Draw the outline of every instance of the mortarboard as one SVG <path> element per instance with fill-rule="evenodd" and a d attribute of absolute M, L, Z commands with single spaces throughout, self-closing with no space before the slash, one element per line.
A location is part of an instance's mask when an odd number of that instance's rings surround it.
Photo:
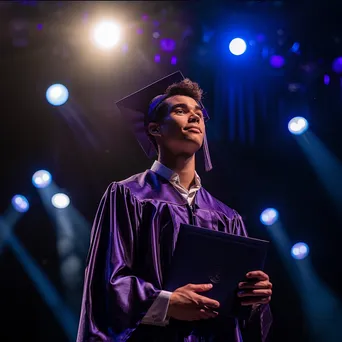
<path fill-rule="evenodd" d="M 165 93 L 166 89 L 171 85 L 179 82 L 185 79 L 183 75 L 179 70 L 151 84 L 116 102 L 116 104 L 126 120 L 128 120 L 132 127 L 135 135 L 140 145 L 148 157 L 152 158 L 157 155 L 157 151 L 153 143 L 147 133 L 147 124 L 155 120 L 156 108 L 168 97 Z M 206 171 L 210 171 L 212 167 L 208 145 L 207 139 L 205 134 L 202 148 L 203 147 L 205 167 Z M 200 104 L 206 122 L 209 118 L 209 117 L 201 101 Z"/>

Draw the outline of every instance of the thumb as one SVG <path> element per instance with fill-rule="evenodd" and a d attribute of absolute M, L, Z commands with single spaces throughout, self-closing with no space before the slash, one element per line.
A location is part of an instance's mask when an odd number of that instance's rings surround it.
<path fill-rule="evenodd" d="M 211 284 L 188 284 L 189 289 L 195 292 L 203 292 L 208 291 L 214 286 Z"/>

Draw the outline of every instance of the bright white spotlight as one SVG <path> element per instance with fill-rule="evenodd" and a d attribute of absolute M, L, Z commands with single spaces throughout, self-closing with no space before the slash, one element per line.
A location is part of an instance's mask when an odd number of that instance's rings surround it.
<path fill-rule="evenodd" d="M 309 253 L 309 248 L 307 244 L 303 242 L 298 242 L 293 246 L 291 250 L 291 254 L 294 259 L 300 260 L 306 258 Z"/>
<path fill-rule="evenodd" d="M 288 124 L 288 128 L 290 132 L 291 133 L 295 135 L 299 135 L 304 133 L 308 128 L 309 127 L 308 123 L 306 119 L 302 117 L 295 117 L 291 119 Z"/>
<path fill-rule="evenodd" d="M 52 196 L 51 202 L 54 207 L 58 209 L 62 209 L 67 208 L 70 203 L 70 199 L 69 198 L 66 194 L 62 193 L 58 193 Z"/>
<path fill-rule="evenodd" d="M 239 38 L 235 38 L 230 42 L 229 47 L 230 52 L 234 55 L 238 55 L 237 56 L 241 55 L 245 52 L 247 47 L 246 43 L 243 39 Z"/>
<path fill-rule="evenodd" d="M 17 212 L 23 213 L 28 211 L 29 209 L 29 203 L 26 197 L 22 195 L 15 195 L 12 199 L 12 205 Z"/>
<path fill-rule="evenodd" d="M 60 84 L 53 84 L 47 89 L 46 94 L 46 98 L 49 103 L 54 106 L 60 106 L 66 103 L 69 97 L 69 92 L 67 88 L 64 85 Z"/>
<path fill-rule="evenodd" d="M 44 188 L 51 184 L 52 178 L 51 174 L 48 171 L 44 170 L 40 170 L 36 172 L 35 172 L 32 177 L 32 181 L 33 185 L 37 188 Z"/>
<path fill-rule="evenodd" d="M 260 218 L 261 223 L 267 226 L 273 225 L 278 219 L 278 217 L 279 215 L 277 210 L 273 208 L 267 208 L 261 213 Z"/>
<path fill-rule="evenodd" d="M 118 26 L 114 23 L 109 21 L 105 21 L 96 25 L 93 32 L 93 39 L 97 46 L 98 46 L 103 49 L 109 49 L 116 45 L 119 39 L 120 30 Z"/>

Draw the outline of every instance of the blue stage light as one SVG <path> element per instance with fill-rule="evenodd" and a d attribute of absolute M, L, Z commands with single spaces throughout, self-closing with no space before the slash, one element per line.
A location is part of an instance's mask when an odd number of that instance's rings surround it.
<path fill-rule="evenodd" d="M 22 195 L 15 195 L 12 199 L 12 205 L 14 209 L 18 212 L 23 213 L 28 211 L 29 209 L 29 203 L 26 197 Z"/>
<path fill-rule="evenodd" d="M 288 124 L 288 128 L 290 132 L 291 133 L 295 135 L 299 135 L 304 133 L 308 128 L 308 123 L 306 119 L 302 117 L 294 117 L 294 118 L 290 120 Z"/>
<path fill-rule="evenodd" d="M 300 260 L 306 258 L 309 253 L 309 248 L 307 244 L 303 242 L 298 242 L 292 247 L 291 252 L 291 256 L 295 259 Z"/>
<path fill-rule="evenodd" d="M 70 199 L 69 198 L 66 194 L 62 193 L 57 193 L 52 197 L 51 202 L 54 207 L 58 209 L 63 209 L 68 207 L 70 203 Z"/>
<path fill-rule="evenodd" d="M 267 208 L 261 213 L 260 218 L 261 223 L 267 226 L 269 226 L 275 223 L 278 219 L 278 217 L 279 215 L 277 210 L 273 208 Z"/>
<path fill-rule="evenodd" d="M 44 188 L 51 184 L 52 178 L 51 174 L 48 171 L 44 170 L 40 170 L 36 172 L 35 172 L 33 176 L 32 177 L 32 181 L 33 185 L 37 188 Z"/>
<path fill-rule="evenodd" d="M 236 38 L 232 40 L 229 45 L 229 49 L 232 54 L 237 56 L 241 55 L 246 51 L 247 47 L 246 43 L 243 39 L 239 38 Z"/>
<path fill-rule="evenodd" d="M 69 91 L 68 90 L 64 85 L 60 84 L 54 84 L 49 87 L 46 92 L 46 98 L 49 103 L 54 106 L 60 106 L 66 103 L 68 99 L 69 95 Z"/>

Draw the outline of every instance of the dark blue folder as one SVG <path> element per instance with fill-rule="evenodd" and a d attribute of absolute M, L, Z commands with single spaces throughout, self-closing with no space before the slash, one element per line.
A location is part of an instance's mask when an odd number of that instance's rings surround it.
<path fill-rule="evenodd" d="M 172 291 L 189 283 L 198 284 L 213 283 L 213 288 L 209 291 L 200 294 L 219 301 L 221 305 L 219 312 L 230 317 L 245 317 L 249 313 L 248 309 L 241 308 L 236 295 L 238 283 L 245 280 L 245 276 L 249 271 L 258 270 L 263 270 L 268 248 L 269 242 L 262 240 L 234 235 L 189 225 L 181 225 L 172 260 L 170 269 L 166 277 L 165 290 Z"/>

